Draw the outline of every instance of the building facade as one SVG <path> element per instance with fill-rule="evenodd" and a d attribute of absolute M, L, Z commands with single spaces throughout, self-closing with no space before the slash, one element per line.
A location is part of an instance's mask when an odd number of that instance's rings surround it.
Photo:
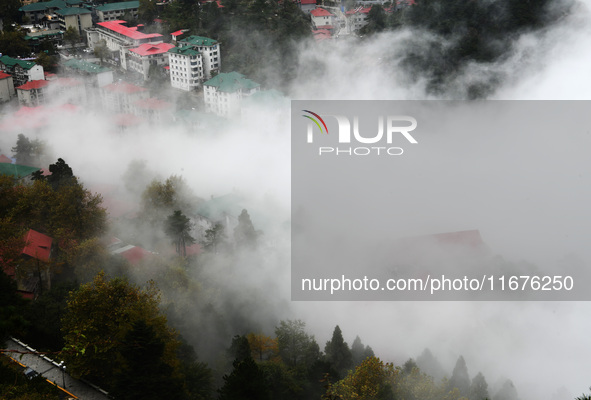
<path fill-rule="evenodd" d="M 142 75 L 144 80 L 148 79 L 151 66 L 152 67 L 163 67 L 169 63 L 169 56 L 168 51 L 174 47 L 172 44 L 164 43 L 155 44 L 148 43 L 140 45 L 139 47 L 129 49 L 126 60 L 127 69 L 133 71 L 137 72 Z"/>
<path fill-rule="evenodd" d="M 15 90 L 12 76 L 3 72 L 0 72 L 0 101 L 3 102 L 10 101 L 15 95 Z"/>
<path fill-rule="evenodd" d="M 121 2 L 106 4 L 101 6 L 95 7 L 95 11 L 97 15 L 99 22 L 112 21 L 121 19 L 126 15 L 133 19 L 137 19 L 138 17 L 139 1 L 127 1 L 125 2 Z"/>
<path fill-rule="evenodd" d="M 203 84 L 206 111 L 225 117 L 235 117 L 240 115 L 242 99 L 255 93 L 260 90 L 260 85 L 241 74 L 236 72 L 222 73 L 217 75 Z"/>
<path fill-rule="evenodd" d="M 0 59 L 0 71 L 12 75 L 14 81 L 14 85 L 18 87 L 29 81 L 36 80 L 40 80 L 44 79 L 44 72 L 43 67 L 33 62 L 14 58 L 7 56 L 2 56 Z"/>
<path fill-rule="evenodd" d="M 74 28 L 82 38 L 85 30 L 92 27 L 92 20 L 91 11 L 85 8 L 78 8 L 71 7 L 62 9 L 55 11 L 59 22 L 59 26 L 61 30 L 65 31 L 69 28 Z"/>
<path fill-rule="evenodd" d="M 46 102 L 46 91 L 50 81 L 42 80 L 34 80 L 26 83 L 16 88 L 19 104 L 23 106 L 34 107 L 45 104 Z"/>

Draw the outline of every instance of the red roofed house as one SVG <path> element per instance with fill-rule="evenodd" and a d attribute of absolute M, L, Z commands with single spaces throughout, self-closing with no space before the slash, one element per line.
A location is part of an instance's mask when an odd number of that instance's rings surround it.
<path fill-rule="evenodd" d="M 173 42 L 177 42 L 181 36 L 187 32 L 189 30 L 187 29 L 183 29 L 176 31 L 172 33 L 171 34 L 172 40 Z"/>
<path fill-rule="evenodd" d="M 353 33 L 357 31 L 363 27 L 368 24 L 367 17 L 371 8 L 372 7 L 358 7 L 358 8 L 350 10 L 345 13 L 346 21 L 346 29 L 348 33 Z"/>
<path fill-rule="evenodd" d="M 131 245 L 127 245 L 111 251 L 111 254 L 118 254 L 127 260 L 131 264 L 135 266 L 142 261 L 150 258 L 154 256 L 154 253 L 140 247 Z"/>
<path fill-rule="evenodd" d="M 104 86 L 100 90 L 102 103 L 104 108 L 109 111 L 121 113 L 133 113 L 133 103 L 138 100 L 147 98 L 149 94 L 148 90 L 142 87 L 127 83 L 122 81 Z"/>
<path fill-rule="evenodd" d="M 29 81 L 22 85 L 16 88 L 19 104 L 30 107 L 34 107 L 42 105 L 46 102 L 45 98 L 46 96 L 45 92 L 48 85 L 50 81 L 42 80 L 32 80 L 34 81 Z"/>
<path fill-rule="evenodd" d="M 311 9 L 310 13 L 312 17 L 312 23 L 315 29 L 333 29 L 333 26 L 336 16 L 325 9 L 321 8 L 316 8 L 312 10 Z"/>
<path fill-rule="evenodd" d="M 317 4 L 316 0 L 300 0 L 299 3 L 299 5 L 302 11 L 308 14 L 313 10 L 316 8 L 316 4 Z"/>
<path fill-rule="evenodd" d="M 127 69 L 138 72 L 138 73 L 142 74 L 144 80 L 148 79 L 151 65 L 160 67 L 168 64 L 169 57 L 168 52 L 174 45 L 167 43 L 151 44 L 153 43 L 146 43 L 134 48 L 128 49 L 127 60 Z"/>
<path fill-rule="evenodd" d="M 85 102 L 87 98 L 86 87 L 82 80 L 75 78 L 65 78 L 63 77 L 50 81 L 48 92 L 48 97 L 52 99 L 52 101 L 56 100 L 63 104 L 63 103 L 76 104 L 81 104 Z"/>
<path fill-rule="evenodd" d="M 0 101 L 4 102 L 9 101 L 13 98 L 15 94 L 15 90 L 12 76 L 9 74 L 0 71 Z"/>
<path fill-rule="evenodd" d="M 22 252 L 23 260 L 35 260 L 34 264 L 35 266 L 34 271 L 29 270 L 25 271 L 19 271 L 16 277 L 17 283 L 17 290 L 23 297 L 33 299 L 37 297 L 41 282 L 40 279 L 44 275 L 47 282 L 47 287 L 51 288 L 50 279 L 50 270 L 44 266 L 50 261 L 53 240 L 51 237 L 30 229 L 25 236 L 25 246 Z"/>
<path fill-rule="evenodd" d="M 5 163 L 12 164 L 13 162 L 13 160 L 12 159 L 8 157 L 3 154 L 0 154 L 0 163 Z"/>
<path fill-rule="evenodd" d="M 128 50 L 132 48 L 136 48 L 143 44 L 149 43 L 156 44 L 163 42 L 163 35 L 156 33 L 152 33 L 148 34 L 143 32 L 144 26 L 128 27 L 126 21 L 120 20 L 98 22 L 95 27 L 86 30 L 87 34 L 88 45 L 92 50 L 102 40 L 104 40 L 108 48 L 118 60 L 123 69 L 127 69 L 127 60 Z"/>

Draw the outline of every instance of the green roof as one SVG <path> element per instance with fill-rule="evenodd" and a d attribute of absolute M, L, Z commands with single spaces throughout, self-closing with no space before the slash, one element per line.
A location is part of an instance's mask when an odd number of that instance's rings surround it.
<path fill-rule="evenodd" d="M 64 16 L 72 15 L 87 14 L 91 14 L 91 11 L 87 9 L 83 8 L 73 7 L 69 7 L 61 9 L 60 9 L 55 12 L 58 14 Z"/>
<path fill-rule="evenodd" d="M 63 35 L 63 32 L 59 31 L 57 32 L 47 33 L 43 33 L 38 35 L 28 36 L 30 35 L 25 36 L 25 40 L 35 40 L 42 39 L 50 37 L 58 36 Z"/>
<path fill-rule="evenodd" d="M 36 65 L 36 63 L 29 61 L 17 59 L 7 56 L 3 56 L 1 57 L 0 58 L 0 62 L 12 68 L 16 65 L 18 64 L 19 65 L 23 68 L 28 70 L 29 69 Z"/>
<path fill-rule="evenodd" d="M 189 47 L 182 47 L 184 48 L 178 47 L 174 47 L 168 50 L 169 54 L 170 53 L 185 55 L 191 56 L 195 56 L 200 54 L 199 52 Z"/>
<path fill-rule="evenodd" d="M 218 43 L 216 40 L 204 37 L 199 36 L 195 36 L 193 35 L 179 41 L 179 45 L 180 43 L 182 47 L 187 45 L 192 46 L 210 46 L 214 45 Z"/>
<path fill-rule="evenodd" d="M 82 0 L 50 0 L 52 1 L 40 2 L 32 3 L 21 7 L 18 11 L 27 12 L 44 11 L 48 9 L 60 9 L 65 8 L 69 6 L 82 4 Z"/>
<path fill-rule="evenodd" d="M 111 71 L 111 69 L 87 61 L 75 59 L 72 59 L 65 62 L 64 66 L 84 72 L 96 74 L 104 72 Z"/>
<path fill-rule="evenodd" d="M 40 169 L 41 168 L 5 163 L 0 163 L 0 175 L 6 175 L 10 176 L 14 178 L 21 178 L 27 176 Z"/>
<path fill-rule="evenodd" d="M 121 2 L 106 4 L 102 6 L 96 7 L 96 10 L 104 12 L 109 11 L 125 10 L 128 9 L 139 8 L 139 0 L 135 1 L 131 1 Z"/>
<path fill-rule="evenodd" d="M 237 72 L 231 72 L 229 73 L 221 73 L 211 79 L 207 81 L 202 85 L 207 86 L 212 86 L 217 87 L 219 91 L 229 93 L 235 92 L 239 90 L 246 89 L 252 89 L 260 86 L 259 84 L 247 78 L 243 75 Z"/>

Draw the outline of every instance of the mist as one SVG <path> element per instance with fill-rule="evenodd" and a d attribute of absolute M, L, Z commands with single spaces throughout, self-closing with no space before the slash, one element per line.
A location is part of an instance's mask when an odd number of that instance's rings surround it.
<path fill-rule="evenodd" d="M 588 390 L 591 374 L 589 341 L 591 304 L 583 302 L 291 302 L 290 297 L 290 140 L 289 99 L 364 100 L 463 100 L 477 97 L 494 100 L 588 100 L 591 96 L 591 47 L 591 0 L 574 2 L 568 13 L 538 29 L 513 33 L 507 40 L 506 51 L 488 62 L 467 61 L 460 64 L 434 89 L 432 73 L 404 64 L 410 48 L 419 52 L 440 40 L 435 33 L 417 29 L 382 33 L 369 38 L 319 42 L 305 41 L 299 44 L 298 72 L 281 105 L 251 107 L 240 120 L 207 122 L 197 127 L 180 124 L 141 124 L 121 131 L 108 114 L 96 108 L 79 106 L 76 110 L 48 114 L 41 130 L 14 125 L 0 132 L 0 150 L 7 156 L 19 133 L 46 141 L 55 157 L 62 157 L 91 191 L 109 185 L 116 186 L 118 199 L 131 204 L 129 211 L 138 211 L 142 189 L 126 190 L 125 173 L 133 160 L 145 160 L 146 171 L 135 180 L 145 182 L 180 175 L 197 198 L 208 199 L 232 193 L 241 195 L 257 229 L 263 230 L 259 253 L 246 255 L 238 262 L 215 261 L 197 275 L 205 283 L 194 291 L 205 293 L 215 312 L 227 316 L 229 336 L 219 338 L 212 327 L 203 328 L 203 306 L 195 306 L 195 315 L 187 315 L 181 332 L 202 359 L 215 360 L 216 354 L 207 352 L 208 344 L 229 345 L 232 335 L 258 331 L 271 335 L 281 319 L 301 318 L 322 349 L 337 324 L 350 346 L 357 334 L 381 359 L 401 365 L 409 358 L 416 358 L 428 347 L 450 375 L 457 357 L 464 355 L 471 378 L 481 371 L 488 380 L 492 395 L 497 380 L 512 379 L 521 399 L 568 400 Z M 429 190 L 441 197 L 424 220 L 410 219 L 397 228 L 397 238 L 477 228 L 491 252 L 512 262 L 523 262 L 562 269 L 574 265 L 589 268 L 591 255 L 588 244 L 591 165 L 586 156 L 591 136 L 557 132 L 568 144 L 566 150 L 553 152 L 544 171 L 527 170 L 515 173 L 523 164 L 544 165 L 553 145 L 548 142 L 530 143 L 531 137 L 520 139 L 519 150 L 530 150 L 518 155 L 506 155 L 503 146 L 496 147 L 490 137 L 472 137 L 466 147 L 466 158 L 459 161 L 445 185 L 430 177 L 426 167 L 420 190 Z M 476 200 L 486 206 L 493 194 L 501 200 L 485 212 L 470 214 L 452 196 L 468 186 L 480 187 L 483 195 Z M 488 171 L 468 152 L 485 146 L 501 160 L 498 170 Z M 194 295 L 164 290 L 164 298 L 171 304 L 191 304 Z M 533 195 L 540 200 L 520 210 L 511 209 L 515 199 Z M 434 150 L 432 163 L 454 163 Z M 3 109 L 3 121 L 12 121 L 15 110 Z M 553 187 L 544 188 L 544 175 L 552 176 Z M 125 219 L 116 217 L 112 225 L 125 224 Z M 414 188 L 411 180 L 402 183 L 409 191 Z M 533 177 L 530 188 L 521 183 Z M 442 218 L 441 209 L 453 210 Z M 442 46 L 453 46 L 454 37 Z M 210 286 L 220 289 L 214 293 L 208 292 Z M 462 166 L 474 165 L 469 172 Z M 539 217 L 550 210 L 545 220 Z"/>

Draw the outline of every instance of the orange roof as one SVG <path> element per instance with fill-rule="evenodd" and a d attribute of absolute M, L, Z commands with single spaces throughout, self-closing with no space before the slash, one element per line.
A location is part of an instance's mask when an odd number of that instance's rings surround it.
<path fill-rule="evenodd" d="M 174 45 L 167 43 L 152 44 L 150 43 L 145 43 L 136 48 L 130 49 L 130 51 L 142 56 L 146 56 L 167 53 L 169 49 L 175 47 Z"/>
<path fill-rule="evenodd" d="M 137 27 L 129 27 L 122 25 L 127 22 L 119 19 L 114 21 L 109 21 L 98 23 L 97 25 L 113 31 L 120 34 L 135 40 L 155 38 L 163 36 L 157 33 L 147 34 L 137 31 Z"/>
<path fill-rule="evenodd" d="M 30 229 L 26 235 L 25 239 L 26 243 L 25 247 L 22 253 L 31 257 L 45 262 L 49 261 L 52 243 L 53 239 L 51 237 Z"/>
<path fill-rule="evenodd" d="M 40 89 L 48 85 L 50 83 L 46 80 L 32 80 L 34 81 L 29 81 L 22 85 L 18 87 L 17 88 L 17 89 L 26 90 Z"/>
<path fill-rule="evenodd" d="M 11 75 L 0 71 L 0 80 L 3 79 L 5 79 L 11 77 Z"/>

